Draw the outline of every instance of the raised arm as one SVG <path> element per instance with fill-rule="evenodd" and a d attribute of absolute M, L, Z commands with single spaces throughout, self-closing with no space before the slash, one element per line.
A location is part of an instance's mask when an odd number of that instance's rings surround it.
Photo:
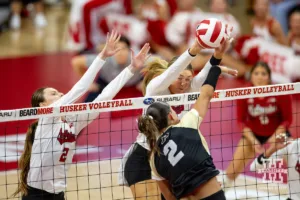
<path fill-rule="evenodd" d="M 226 39 L 223 44 L 222 44 L 217 48 L 216 48 L 214 53 L 210 60 L 206 63 L 203 69 L 194 77 L 192 82 L 191 85 L 191 91 L 189 92 L 198 92 L 199 89 L 206 79 L 207 76 L 210 70 L 211 66 L 217 65 L 221 68 L 221 72 L 224 73 L 234 76 L 237 76 L 238 74 L 237 70 L 234 70 L 226 67 L 220 66 L 219 66 L 223 57 L 223 56 L 229 48 L 231 44 L 232 40 L 228 35 L 227 41 Z"/>
<path fill-rule="evenodd" d="M 201 48 L 198 44 L 196 40 L 191 48 L 183 53 L 167 70 L 160 75 L 151 80 L 148 85 L 146 89 L 146 95 L 148 96 L 155 95 L 160 92 L 165 90 L 177 79 L 179 75 L 191 62 L 196 55 L 200 52 Z"/>
<path fill-rule="evenodd" d="M 209 105 L 211 99 L 212 99 L 214 92 L 219 76 L 221 73 L 221 69 L 217 66 L 212 66 L 204 83 L 200 90 L 200 94 L 194 105 L 194 109 L 198 112 L 200 117 L 203 118 L 204 118 L 207 112 Z"/>
<path fill-rule="evenodd" d="M 141 69 L 144 65 L 145 60 L 149 57 L 148 53 L 150 49 L 150 45 L 148 43 L 144 45 L 144 46 L 139 53 L 135 56 L 134 55 L 133 50 L 132 53 L 131 64 L 126 68 L 112 81 L 106 86 L 102 92 L 93 102 L 98 102 L 103 101 L 112 100 L 115 96 L 122 88 L 127 82 L 127 81 L 131 79 L 134 74 L 135 73 Z M 78 124 L 77 129 L 77 132 L 86 126 L 96 118 L 98 117 L 99 113 L 89 113 L 91 114 L 78 115 L 77 120 Z"/>
<path fill-rule="evenodd" d="M 88 89 L 89 87 L 93 82 L 96 76 L 99 71 L 103 66 L 106 58 L 112 56 L 120 50 L 119 47 L 117 50 L 116 45 L 119 40 L 121 35 L 119 34 L 115 31 L 113 31 L 110 35 L 108 32 L 106 44 L 102 51 L 101 52 L 94 61 L 87 71 L 82 77 L 73 87 L 70 91 L 57 101 L 50 105 L 51 106 L 58 106 L 63 105 L 70 104 L 74 102 L 80 98 Z"/>

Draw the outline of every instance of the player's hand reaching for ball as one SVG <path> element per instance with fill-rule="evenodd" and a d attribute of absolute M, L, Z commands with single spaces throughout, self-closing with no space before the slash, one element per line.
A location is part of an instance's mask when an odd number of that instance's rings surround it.
<path fill-rule="evenodd" d="M 143 67 L 145 62 L 150 56 L 149 54 L 148 54 L 150 50 L 150 46 L 149 43 L 146 43 L 137 55 L 135 56 L 133 51 L 131 48 L 131 63 L 129 67 L 129 68 L 134 74 L 137 70 L 138 71 Z"/>
<path fill-rule="evenodd" d="M 222 59 L 223 56 L 230 47 L 231 43 L 232 43 L 233 39 L 231 36 L 231 33 L 233 29 L 231 25 L 226 24 L 226 37 L 225 37 L 223 42 L 221 43 L 219 47 L 215 48 L 214 58 L 215 56 L 218 59 Z"/>
<path fill-rule="evenodd" d="M 100 53 L 99 56 L 101 59 L 105 59 L 114 55 L 119 51 L 121 50 L 121 48 L 117 48 L 117 43 L 119 42 L 121 35 L 117 31 L 113 30 L 112 31 L 111 33 L 107 33 L 106 43 L 104 47 Z"/>
<path fill-rule="evenodd" d="M 203 48 L 200 46 L 196 38 L 194 42 L 192 45 L 189 49 L 188 52 L 189 50 L 190 55 L 195 56 L 200 53 Z"/>

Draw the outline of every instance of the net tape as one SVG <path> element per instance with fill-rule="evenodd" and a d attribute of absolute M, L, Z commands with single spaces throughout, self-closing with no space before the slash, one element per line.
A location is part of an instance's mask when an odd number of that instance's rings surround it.
<path fill-rule="evenodd" d="M 146 107 L 154 102 L 159 101 L 167 102 L 171 105 L 175 105 L 194 104 L 200 93 L 196 93 L 189 93 L 170 95 L 148 97 L 144 97 L 106 101 L 87 103 L 65 105 L 54 107 L 48 106 L 50 107 L 27 108 L 12 110 L 4 110 L 0 111 L 0 122 L 34 119 L 45 117 L 54 117 L 79 114 L 107 112 L 112 111 L 129 110 L 146 108 Z M 283 95 L 300 93 L 300 82 L 296 83 L 282 84 L 257 87 L 238 88 L 223 90 L 216 90 L 213 97 L 212 102 L 259 97 Z"/>

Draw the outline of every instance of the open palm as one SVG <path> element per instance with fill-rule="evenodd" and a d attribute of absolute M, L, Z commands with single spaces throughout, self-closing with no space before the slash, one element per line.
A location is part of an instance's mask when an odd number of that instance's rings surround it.
<path fill-rule="evenodd" d="M 224 42 L 222 44 L 221 43 L 219 47 L 215 48 L 215 51 L 220 54 L 224 54 L 230 47 L 231 44 L 233 40 L 233 38 L 231 38 L 231 34 L 233 29 L 233 27 L 228 25 L 228 24 L 225 25 L 226 33 L 226 34 Z"/>
<path fill-rule="evenodd" d="M 102 51 L 101 53 L 106 59 L 106 57 L 110 57 L 116 54 L 121 48 L 117 48 L 116 45 L 119 41 L 121 36 L 117 31 L 113 30 L 111 34 L 109 33 L 107 33 L 106 43 L 105 46 Z"/>
<path fill-rule="evenodd" d="M 134 54 L 134 53 L 131 49 L 131 65 L 134 71 L 138 71 L 139 70 L 143 67 L 145 62 L 149 57 L 150 55 L 148 54 L 150 49 L 150 47 L 149 43 L 146 43 L 140 51 L 135 57 Z"/>

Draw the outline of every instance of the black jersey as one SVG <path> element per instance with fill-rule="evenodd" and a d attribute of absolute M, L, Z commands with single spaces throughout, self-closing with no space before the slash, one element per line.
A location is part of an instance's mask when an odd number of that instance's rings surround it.
<path fill-rule="evenodd" d="M 160 137 L 157 142 L 160 151 L 161 152 L 151 156 L 151 165 L 154 177 L 155 177 L 161 180 L 165 179 L 169 181 L 173 189 L 174 194 L 178 199 L 192 192 L 202 184 L 206 182 L 210 179 L 218 175 L 219 173 L 212 161 L 205 138 L 200 134 L 199 127 L 202 119 L 196 110 L 193 109 L 184 115 L 179 124 L 169 127 Z"/>

